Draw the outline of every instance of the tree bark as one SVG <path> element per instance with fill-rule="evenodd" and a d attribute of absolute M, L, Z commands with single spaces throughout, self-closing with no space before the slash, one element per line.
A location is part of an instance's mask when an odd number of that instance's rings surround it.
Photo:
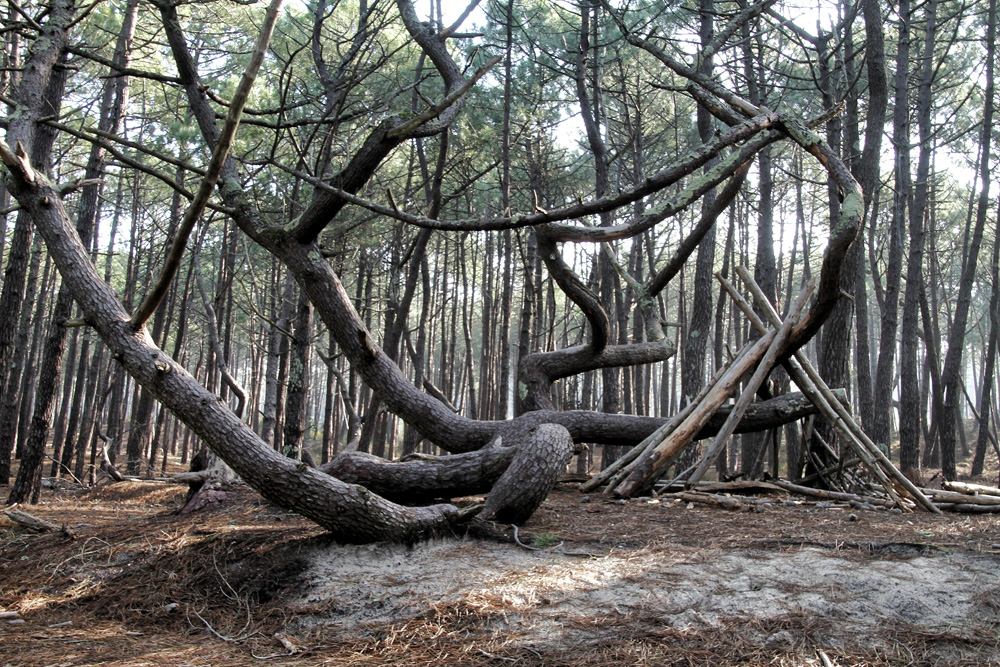
<path fill-rule="evenodd" d="M 890 421 L 891 416 L 898 315 L 898 307 L 904 239 L 904 225 L 908 211 L 912 214 L 910 160 L 909 99 L 909 61 L 911 12 L 909 0 L 900 0 L 897 7 L 899 36 L 897 50 L 895 81 L 895 97 L 893 117 L 893 143 L 895 148 L 894 191 L 893 207 L 888 230 L 887 255 L 883 304 L 881 315 L 880 342 L 874 389 L 873 422 L 871 426 L 871 439 L 888 453 L 891 434 Z"/>
<path fill-rule="evenodd" d="M 990 429 L 992 405 L 991 398 L 995 377 L 995 362 L 1000 332 L 1000 234 L 994 238 L 990 270 L 992 281 L 991 295 L 989 305 L 989 331 L 986 349 L 984 353 L 984 363 L 982 389 L 979 401 L 979 417 L 977 441 L 970 472 L 973 477 L 983 474 L 985 456 L 992 434 Z"/>
<path fill-rule="evenodd" d="M 312 322 L 312 305 L 304 294 L 299 296 L 295 324 L 293 331 L 288 388 L 286 401 L 283 449 L 285 455 L 295 459 L 302 459 L 305 433 L 307 426 L 306 406 L 310 385 L 311 336 Z"/>
<path fill-rule="evenodd" d="M 508 437 L 515 441 L 509 445 L 516 448 L 512 462 L 501 477 L 492 487 L 481 515 L 482 519 L 519 525 L 527 521 L 548 495 L 573 454 L 573 443 L 569 432 L 560 425 L 544 423 L 520 433 L 514 428 Z"/>
<path fill-rule="evenodd" d="M 0 484 L 9 484 L 11 465 L 11 457 L 17 438 L 18 428 L 22 433 L 22 438 L 27 429 L 26 421 L 19 424 L 20 408 L 23 396 L 17 389 L 30 387 L 31 381 L 30 354 L 18 354 L 11 359 L 10 370 L 0 408 Z M 36 238 L 25 287 L 25 303 L 20 313 L 16 339 L 20 350 L 25 351 L 29 350 L 28 341 L 31 322 L 32 305 L 36 300 L 42 251 L 40 244 L 40 239 Z M 36 318 L 44 319 L 46 314 L 44 307 L 46 294 L 42 293 Z M 50 267 L 46 261 L 46 271 Z"/>
<path fill-rule="evenodd" d="M 74 2 L 54 2 L 42 32 L 43 37 L 33 43 L 25 62 L 26 71 L 15 94 L 21 112 L 8 123 L 8 140 L 29 148 L 23 159 L 46 168 L 49 163 L 55 136 L 54 130 L 47 126 L 36 127 L 36 119 L 45 116 L 58 116 L 67 77 L 66 68 L 57 66 L 65 63 L 67 34 L 75 11 Z M 65 324 L 71 313 L 72 301 L 64 279 L 59 291 L 48 340 L 44 349 L 33 415 L 17 477 L 8 497 L 8 504 L 37 500 L 43 466 L 43 459 L 66 331 Z M 0 380 L 5 379 L 8 369 L 2 367 L 3 348 L 0 344 Z M 89 229 L 78 229 L 84 246 L 89 240 Z M 46 177 L 34 172 L 34 179 L 41 182 Z M 24 289 L 21 282 L 18 291 Z"/>
<path fill-rule="evenodd" d="M 486 514 L 502 520 L 523 520 L 544 496 L 571 449 L 571 440 L 627 444 L 655 429 L 663 420 L 581 411 L 527 413 L 514 424 L 475 421 L 454 414 L 447 406 L 414 388 L 393 358 L 375 344 L 371 325 L 359 315 L 345 287 L 316 242 L 317 236 L 373 174 L 390 151 L 408 138 L 440 132 L 457 114 L 456 96 L 441 107 L 429 121 L 390 117 L 353 145 L 352 155 L 341 171 L 326 180 L 332 184 L 294 224 L 270 224 L 263 220 L 232 159 L 223 163 L 218 192 L 226 210 L 244 233 L 286 264 L 357 375 L 390 410 L 441 447 L 460 452 L 480 448 L 508 429 L 523 429 L 522 474 L 511 473 L 496 486 Z M 38 178 L 12 148 L 0 145 L 11 191 L 35 220 L 53 257 L 86 318 L 139 385 L 177 415 L 252 486 L 268 497 L 309 517 L 343 540 L 410 539 L 452 526 L 460 514 L 453 507 L 405 508 L 388 502 L 365 489 L 345 483 L 279 456 L 252 433 L 251 429 L 156 346 L 144 327 L 136 325 L 95 270 L 69 223 L 56 190 Z M 821 322 L 837 294 L 835 287 L 844 252 L 856 233 L 859 193 L 829 150 L 796 121 L 764 111 L 708 147 L 696 150 L 688 166 L 673 173 L 680 179 L 747 132 L 750 137 L 772 126 L 775 132 L 740 147 L 735 160 L 714 173 L 720 180 L 700 179 L 692 192 L 700 192 L 707 182 L 720 183 L 767 142 L 790 135 L 834 171 L 845 196 L 845 216 L 834 229 L 822 273 L 820 297 L 795 336 L 800 345 Z M 174 54 L 180 80 L 208 145 L 217 143 L 215 115 L 186 46 L 174 5 L 157 1 L 167 38 Z M 408 32 L 433 62 L 449 96 L 459 95 L 469 84 L 448 54 L 447 36 L 418 21 L 411 4 L 398 0 L 397 7 Z M 642 187 L 653 193 L 665 182 L 650 178 Z M 595 205 L 594 212 L 609 213 L 614 198 Z M 609 339 L 595 336 L 591 346 L 602 353 Z M 553 289 L 548 299 L 554 321 L 557 300 Z M 528 475 L 533 482 L 518 489 L 517 478 Z M 469 368 L 464 381 L 472 388 L 473 374 Z M 568 346 L 569 336 L 563 327 L 563 344 Z M 509 436 L 520 444 L 522 435 Z M 554 327 L 549 340 L 558 338 Z"/>
<path fill-rule="evenodd" d="M 920 285 L 923 281 L 924 224 L 929 188 L 932 130 L 931 122 L 932 104 L 932 89 L 936 68 L 934 62 L 934 45 L 937 23 L 936 18 L 937 0 L 928 0 L 925 4 L 925 34 L 919 87 L 917 97 L 917 115 L 920 149 L 913 201 L 909 218 L 909 248 L 900 340 L 900 467 L 903 473 L 915 478 L 920 468 L 920 427 L 924 412 L 918 380 L 918 338 L 920 298 Z"/>

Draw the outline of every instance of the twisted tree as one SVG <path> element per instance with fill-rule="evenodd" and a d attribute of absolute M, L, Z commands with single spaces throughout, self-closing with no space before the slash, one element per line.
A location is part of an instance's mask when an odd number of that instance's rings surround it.
<path fill-rule="evenodd" d="M 205 169 L 189 169 L 203 179 L 196 193 L 147 165 L 141 165 L 192 200 L 157 281 L 132 314 L 96 270 L 63 204 L 69 190 L 49 180 L 50 166 L 29 157 L 46 118 L 41 99 L 61 54 L 73 48 L 82 12 L 93 9 L 70 0 L 54 0 L 39 19 L 12 102 L 16 108 L 0 150 L 7 188 L 32 219 L 83 316 L 131 376 L 199 436 L 244 481 L 267 498 L 307 516 L 344 541 L 408 539 L 454 527 L 472 516 L 450 504 L 417 504 L 475 491 L 488 493 L 482 516 L 502 521 L 524 522 L 544 499 L 577 443 L 635 446 L 666 421 L 641 415 L 558 409 L 549 392 L 556 381 L 586 372 L 648 364 L 670 358 L 675 348 L 661 330 L 655 300 L 737 194 L 757 153 L 774 143 L 792 141 L 813 156 L 840 188 L 841 214 L 831 230 L 815 297 L 783 347 L 785 358 L 814 335 L 840 297 L 840 269 L 863 215 L 862 192 L 840 159 L 810 127 L 817 123 L 751 104 L 709 76 L 699 64 L 738 41 L 741 28 L 774 3 L 769 0 L 734 11 L 687 65 L 656 31 L 662 17 L 602 4 L 606 30 L 616 30 L 621 44 L 665 72 L 718 121 L 718 131 L 617 192 L 599 188 L 594 197 L 545 209 L 535 192 L 533 210 L 446 220 L 434 205 L 427 216 L 411 213 L 388 193 L 383 204 L 371 193 L 394 151 L 401 145 L 448 133 L 461 116 L 465 99 L 500 60 L 454 49 L 460 26 L 420 20 L 410 0 L 396 0 L 394 7 L 363 1 L 352 38 L 340 42 L 336 66 L 322 57 L 319 27 L 310 39 L 313 61 L 321 63 L 322 113 L 317 118 L 293 119 L 290 110 L 307 103 L 287 87 L 280 110 L 253 111 L 252 128 L 260 136 L 234 156 L 234 140 L 248 95 L 261 67 L 268 68 L 268 44 L 280 16 L 278 0 L 268 6 L 239 87 L 231 100 L 220 98 L 191 49 L 180 2 L 152 0 L 174 69 L 160 78 L 179 90 L 212 158 Z M 321 470 L 274 452 L 235 411 L 156 345 L 145 327 L 176 275 L 191 232 L 208 207 L 231 218 L 244 236 L 285 265 L 340 351 L 381 403 L 421 436 L 451 455 L 390 463 L 355 453 L 343 454 Z M 541 261 L 566 298 L 583 311 L 589 334 L 581 344 L 529 354 L 519 361 L 517 388 L 524 414 L 508 420 L 477 420 L 455 413 L 443 400 L 413 385 L 364 322 L 326 252 L 323 235 L 360 211 L 439 233 L 533 228 Z M 634 340 L 614 343 L 610 307 L 573 268 L 563 245 L 587 244 L 607 250 L 609 266 L 619 265 L 609 245 L 660 229 L 694 206 L 703 220 L 682 240 L 668 262 L 641 281 L 630 275 L 635 307 L 645 313 L 646 330 Z M 391 100 L 370 107 L 351 97 L 392 56 L 378 40 L 400 29 L 419 52 L 415 78 L 423 89 L 416 111 L 398 111 Z M 751 405 L 739 428 L 757 429 L 794 420 L 812 409 L 801 397 L 790 395 Z M 300 207 L 269 207 L 268 183 L 255 183 L 256 164 L 293 175 L 310 194 Z M 315 161 L 301 148 L 295 165 L 286 164 L 273 147 L 298 140 L 294 127 L 317 127 Z M 586 91 L 586 62 L 574 65 L 579 100 L 596 99 Z M 112 151 L 123 143 L 107 133 L 79 133 Z M 719 429 L 723 414 L 700 431 L 702 438 Z M 316 3 L 314 27 L 321 25 L 327 3 Z M 594 3 L 581 3 L 582 16 L 596 15 Z M 338 146 L 349 147 L 339 159 L 332 158 Z M 702 197 L 715 190 L 715 198 L 700 206 Z"/>

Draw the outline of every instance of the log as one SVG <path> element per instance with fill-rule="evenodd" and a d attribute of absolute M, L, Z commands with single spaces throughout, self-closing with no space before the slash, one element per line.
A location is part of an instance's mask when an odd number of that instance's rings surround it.
<path fill-rule="evenodd" d="M 676 493 L 662 494 L 659 498 L 673 498 L 688 502 L 706 504 L 728 510 L 741 510 L 750 506 L 736 499 L 722 495 L 690 491 L 684 491 Z"/>
<path fill-rule="evenodd" d="M 989 505 L 966 503 L 942 503 L 937 505 L 941 511 L 945 511 L 959 513 L 972 513 L 976 514 L 989 513 L 1000 513 L 1000 506 L 996 505 Z"/>
<path fill-rule="evenodd" d="M 953 481 L 945 481 L 944 484 L 945 489 L 959 493 L 973 495 L 1000 496 L 1000 488 L 983 485 Z"/>
<path fill-rule="evenodd" d="M 924 493 L 931 496 L 932 500 L 936 503 L 964 504 L 969 503 L 986 506 L 1000 506 L 1000 496 L 987 495 L 971 496 L 967 494 L 943 490 L 925 490 Z"/>
<path fill-rule="evenodd" d="M 178 484 L 185 484 L 202 483 L 211 477 L 212 471 L 204 470 L 192 472 L 183 472 L 175 473 L 168 478 L 164 478 L 160 480 Z M 136 478 L 140 481 L 156 481 L 149 478 Z"/>
<path fill-rule="evenodd" d="M 808 496 L 826 500 L 832 500 L 846 502 L 860 502 L 883 507 L 890 508 L 895 506 L 895 502 L 891 500 L 842 492 L 819 489 L 799 485 L 779 480 L 773 480 L 771 484 L 790 493 Z"/>
<path fill-rule="evenodd" d="M 779 328 L 772 342 L 753 375 L 747 383 L 730 416 L 702 458 L 696 469 L 688 479 L 688 484 L 695 484 L 701 480 L 708 468 L 718 457 L 742 416 L 771 371 L 785 345 L 807 302 L 815 287 L 815 281 L 809 281 L 793 303 L 784 321 Z"/>
<path fill-rule="evenodd" d="M 4 515 L 13 522 L 32 531 L 40 533 L 59 530 L 60 526 L 13 507 L 4 510 Z"/>

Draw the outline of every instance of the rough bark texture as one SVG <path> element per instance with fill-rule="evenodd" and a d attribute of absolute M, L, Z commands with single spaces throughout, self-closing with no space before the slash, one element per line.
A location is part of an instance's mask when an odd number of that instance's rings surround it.
<path fill-rule="evenodd" d="M 888 451 L 891 434 L 892 396 L 898 315 L 898 307 L 906 214 L 911 208 L 911 197 L 909 109 L 909 61 L 911 10 L 909 0 L 900 0 L 897 7 L 899 32 L 895 79 L 895 99 L 893 115 L 893 143 L 895 147 L 895 183 L 893 207 L 885 244 L 888 248 L 885 275 L 885 292 L 881 312 L 880 345 L 875 379 L 873 420 L 870 431 L 873 441 Z"/>
<path fill-rule="evenodd" d="M 54 74 L 56 63 L 64 54 L 67 32 L 75 10 L 75 2 L 53 2 L 49 18 L 45 23 L 38 38 L 32 44 L 25 61 L 19 84 L 13 94 L 16 109 L 7 122 L 7 142 L 28 152 L 22 157 L 46 170 L 55 134 L 51 129 L 38 123 L 37 118 L 56 115 L 66 76 L 64 72 Z M 21 210 L 17 216 L 4 277 L 3 291 L 0 295 L 0 387 L 7 387 L 15 350 L 12 348 L 22 306 L 32 234 L 31 219 Z"/>
<path fill-rule="evenodd" d="M 984 364 L 981 396 L 979 402 L 979 418 L 977 442 L 971 467 L 972 476 L 982 475 L 986 452 L 992 436 L 990 429 L 992 406 L 991 398 L 994 382 L 996 354 L 1000 332 L 1000 234 L 994 239 L 990 270 L 992 285 L 989 307 L 989 320 L 990 324 Z"/>
<path fill-rule="evenodd" d="M 354 370 L 389 409 L 441 447 L 458 452 L 482 448 L 498 434 L 516 449 L 513 462 L 495 485 L 487 506 L 487 516 L 503 521 L 524 521 L 542 500 L 571 453 L 573 440 L 633 445 L 661 425 L 664 420 L 587 412 L 533 411 L 514 423 L 474 421 L 454 414 L 445 404 L 415 389 L 391 357 L 380 349 L 338 276 L 313 239 L 348 201 L 347 192 L 365 185 L 391 147 L 409 138 L 442 130 L 458 111 L 450 101 L 446 112 L 419 126 L 391 118 L 358 143 L 352 158 L 332 182 L 344 190 L 326 194 L 297 223 L 297 227 L 267 224 L 245 190 L 234 160 L 228 160 L 222 169 L 218 192 L 240 229 L 287 266 Z M 410 509 L 391 503 L 362 487 L 344 482 L 274 453 L 230 409 L 155 345 L 143 326 L 135 326 L 109 286 L 100 278 L 69 221 L 57 192 L 29 169 L 11 148 L 1 145 L 8 188 L 33 218 L 74 298 L 114 355 L 136 381 L 194 431 L 251 486 L 269 498 L 312 519 L 343 541 L 406 540 L 449 527 L 459 515 L 449 504 Z M 857 229 L 859 193 L 827 147 L 797 123 L 768 112 L 742 123 L 680 161 L 681 166 L 648 179 L 631 193 L 588 204 L 598 213 L 611 211 L 644 190 L 648 195 L 700 167 L 720 150 L 741 138 L 750 138 L 713 175 L 700 178 L 675 199 L 692 198 L 727 178 L 762 146 L 790 135 L 833 171 L 845 195 L 845 214 L 834 230 L 822 273 L 820 297 L 797 334 L 800 343 L 818 326 L 836 298 L 840 265 Z M 156 1 L 189 103 L 207 143 L 213 145 L 219 135 L 214 111 L 208 103 L 172 4 Z M 408 1 L 396 1 L 408 32 L 433 62 L 450 96 L 467 84 L 446 49 L 446 37 L 418 21 Z M 636 227 L 608 230 L 608 234 L 631 233 Z"/>
<path fill-rule="evenodd" d="M 419 454 L 407 456 L 398 461 L 391 461 L 363 452 L 340 453 L 327 464 L 320 466 L 319 470 L 347 482 L 359 484 L 390 500 L 406 504 L 420 504 L 430 500 L 452 498 L 488 492 L 508 467 L 513 459 L 516 449 L 502 442 L 474 452 L 443 456 L 434 456 Z"/>
<path fill-rule="evenodd" d="M 360 452 L 344 452 L 318 469 L 345 482 L 359 484 L 396 502 L 415 504 L 438 498 L 449 498 L 487 492 L 514 458 L 514 448 L 508 444 L 512 439 L 508 432 L 522 431 L 550 420 L 566 428 L 575 441 L 588 440 L 614 443 L 624 447 L 636 444 L 666 422 L 661 419 L 626 420 L 624 415 L 602 415 L 605 429 L 599 429 L 597 423 L 582 412 L 543 411 L 526 415 L 500 429 L 496 438 L 488 446 L 476 451 L 444 456 L 415 455 L 392 461 Z M 750 404 L 736 428 L 737 433 L 753 432 L 780 426 L 816 413 L 816 407 L 800 393 L 793 393 Z M 724 406 L 711 416 L 696 434 L 697 440 L 712 437 L 725 425 L 733 406 Z M 846 403 L 846 393 L 838 392 L 839 399 Z"/>
<path fill-rule="evenodd" d="M 556 424 L 541 424 L 522 433 L 510 434 L 515 441 L 509 445 L 516 448 L 513 460 L 505 472 L 492 488 L 480 518 L 506 523 L 522 524 L 530 517 L 547 496 L 572 456 L 573 444 L 570 434 L 564 427 Z"/>
<path fill-rule="evenodd" d="M 404 508 L 387 501 L 359 486 L 346 484 L 274 452 L 211 393 L 155 345 L 145 330 L 133 331 L 129 324 L 130 318 L 111 289 L 96 272 L 73 227 L 57 193 L 40 179 L 29 183 L 21 172 L 6 172 L 8 188 L 33 217 L 60 272 L 91 324 L 133 377 L 213 448 L 245 481 L 268 498 L 314 520 L 342 541 L 353 542 L 387 539 L 406 540 L 447 527 L 457 512 L 450 504 L 422 508 Z"/>

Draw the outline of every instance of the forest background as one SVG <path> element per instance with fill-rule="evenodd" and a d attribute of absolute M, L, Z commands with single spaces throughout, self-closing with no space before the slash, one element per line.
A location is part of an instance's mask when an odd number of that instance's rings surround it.
<path fill-rule="evenodd" d="M 982 473 L 987 447 L 996 447 L 998 267 L 993 116 L 996 2 L 823 2 L 819 11 L 790 2 L 562 3 L 482 2 L 482 25 L 447 28 L 440 4 L 419 8 L 424 25 L 447 35 L 450 52 L 475 84 L 462 89 L 463 109 L 442 130 L 399 143 L 334 221 L 317 240 L 379 345 L 413 383 L 471 420 L 503 420 L 533 408 L 517 372 L 529 354 L 586 344 L 592 327 L 545 266 L 534 228 L 510 223 L 436 229 L 410 220 L 509 220 L 633 190 L 723 129 L 687 93 L 687 81 L 633 41 L 638 33 L 752 105 L 810 120 L 861 183 L 869 206 L 844 267 L 841 298 L 822 332 L 804 348 L 831 386 L 844 387 L 865 431 L 912 475 L 940 466 L 945 478 Z M 676 414 L 753 334 L 742 314 L 720 295 L 712 276 L 747 267 L 782 312 L 819 269 L 821 255 L 841 214 L 842 192 L 806 150 L 787 141 L 761 148 L 734 195 L 690 249 L 692 256 L 650 296 L 648 287 L 706 218 L 704 207 L 689 206 L 659 225 L 623 240 L 562 246 L 562 259 L 601 303 L 612 344 L 668 341 L 677 353 L 653 363 L 587 370 L 552 385 L 553 408 L 665 417 Z M 163 29 L 166 3 L 129 0 L 74 7 L 72 32 L 44 95 L 48 108 L 38 124 L 31 162 L 48 163 L 97 269 L 132 313 L 155 282 L 210 156 Z M 240 414 L 267 445 L 296 459 L 306 451 L 321 464 L 346 447 L 389 458 L 434 448 L 386 407 L 347 359 L 286 267 L 239 231 L 226 201 L 212 199 L 148 328 L 155 344 Z M 13 463 L 42 444 L 47 458 L 11 488 L 10 502 L 39 497 L 41 474 L 94 481 L 104 453 L 128 475 L 160 475 L 170 463 L 186 464 L 201 445 L 191 431 L 135 382 L 79 314 L 28 214 L 5 192 L 0 228 L 4 275 L 0 302 L 0 483 L 9 483 Z M 263 213 L 292 221 L 304 213 L 327 177 L 355 157 L 372 127 L 392 112 L 417 117 L 448 89 L 401 21 L 397 2 L 291 2 L 282 10 L 232 148 L 246 197 Z M 191 2 L 176 6 L 206 96 L 219 119 L 225 117 L 253 52 L 264 8 L 245 2 Z M 825 460 L 823 441 L 809 427 L 735 436 L 716 464 L 719 477 L 777 475 L 798 479 Z M 4 10 L 4 64 L 0 85 L 10 130 L 24 106 L 13 98 L 30 48 L 55 14 L 54 5 L 8 2 Z M 698 181 L 693 175 L 645 199 L 582 218 L 582 225 L 611 226 L 652 212 Z M 608 445 L 579 453 L 576 469 L 585 474 L 611 462 L 624 448 Z M 715 44 L 716 29 L 738 26 Z M 779 372 L 772 390 L 789 388 Z M 678 467 L 698 459 L 692 447 Z"/>

